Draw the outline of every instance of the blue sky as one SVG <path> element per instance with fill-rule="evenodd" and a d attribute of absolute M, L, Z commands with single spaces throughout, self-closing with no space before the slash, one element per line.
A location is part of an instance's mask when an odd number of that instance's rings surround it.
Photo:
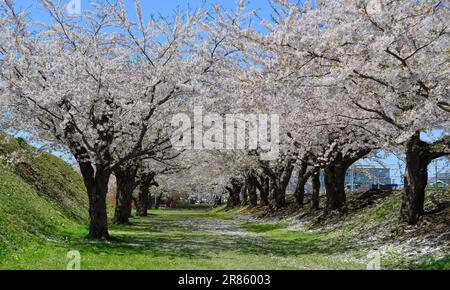
<path fill-rule="evenodd" d="M 185 1 L 179 0 L 141 0 L 141 5 L 143 16 L 148 17 L 151 15 L 160 15 L 170 17 L 178 9 L 185 11 L 188 9 L 197 9 L 201 7 L 205 9 L 210 10 L 215 5 L 219 5 L 227 9 L 234 9 L 238 6 L 239 0 L 189 0 Z M 15 0 L 16 6 L 18 8 L 29 11 L 32 19 L 45 22 L 48 18 L 48 14 L 42 9 L 38 1 L 22 0 Z M 273 10 L 268 0 L 253 0 L 248 2 L 248 10 L 251 11 L 256 10 L 259 16 L 265 19 L 270 19 Z M 89 3 L 96 2 L 100 2 L 100 0 L 63 0 L 63 3 L 70 3 L 70 1 L 81 1 L 81 11 L 90 9 L 93 7 Z M 134 16 L 135 9 L 134 0 L 123 0 L 129 13 Z"/>

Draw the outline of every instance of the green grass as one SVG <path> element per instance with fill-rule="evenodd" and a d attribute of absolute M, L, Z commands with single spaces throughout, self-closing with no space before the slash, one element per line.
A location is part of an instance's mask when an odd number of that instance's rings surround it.
<path fill-rule="evenodd" d="M 399 194 L 397 195 L 389 198 L 379 206 L 378 206 L 370 213 L 369 217 L 372 221 L 373 222 L 379 222 L 386 218 L 390 215 L 398 213 L 400 209 L 401 203 L 401 198 Z"/>
<path fill-rule="evenodd" d="M 376 204 L 366 209 L 356 218 L 342 217 L 347 221 L 336 230 L 306 231 L 291 230 L 285 222 L 263 224 L 238 221 L 235 217 L 240 214 L 239 209 L 226 210 L 224 206 L 210 210 L 200 209 L 166 209 L 152 210 L 146 218 L 133 217 L 129 225 L 123 226 L 110 225 L 110 234 L 115 238 L 110 241 L 94 241 L 86 239 L 88 231 L 86 224 L 88 210 L 87 197 L 81 177 L 65 162 L 47 153 L 38 152 L 21 139 L 11 138 L 0 132 L 0 157 L 18 153 L 26 158 L 13 166 L 7 165 L 4 160 L 0 160 L 0 269 L 65 269 L 67 264 L 67 252 L 74 250 L 81 252 L 81 269 L 281 269 L 365 269 L 367 248 L 358 248 L 350 239 L 351 235 L 377 226 L 396 217 L 400 203 L 400 194 L 393 195 L 380 204 Z M 422 260 L 413 264 L 399 257 L 383 257 L 382 265 L 395 268 L 432 269 L 450 269 L 449 257 L 437 261 L 431 258 Z M 112 216 L 114 209 L 112 205 L 108 205 L 108 215 Z"/>
<path fill-rule="evenodd" d="M 413 265 L 409 265 L 411 269 L 430 270 L 450 270 L 450 256 L 447 256 L 440 260 L 437 260 L 433 258 L 429 258 L 422 262 L 418 264 Z"/>
<path fill-rule="evenodd" d="M 427 256 L 417 261 L 413 261 L 413 262 L 405 260 L 404 258 L 397 255 L 392 255 L 386 257 L 382 259 L 382 264 L 389 268 L 403 269 L 420 270 L 450 270 L 450 256 L 448 255 L 443 258 L 438 260 L 431 256 Z"/>
<path fill-rule="evenodd" d="M 278 229 L 282 229 L 287 227 L 288 226 L 287 223 L 281 223 L 261 224 L 249 223 L 245 223 L 240 226 L 248 231 L 249 231 L 257 233 L 263 233 L 271 231 Z"/>
<path fill-rule="evenodd" d="M 234 219 L 232 215 L 220 208 L 212 211 L 176 210 L 152 210 L 147 218 L 133 217 L 129 225 L 123 226 L 110 225 L 110 233 L 115 238 L 111 241 L 92 241 L 85 238 L 87 231 L 85 226 L 71 224 L 52 231 L 55 236 L 51 239 L 34 239 L 12 254 L 0 261 L 0 269 L 65 269 L 67 262 L 66 254 L 70 251 L 75 250 L 81 253 L 81 269 L 256 269 L 366 269 L 365 254 L 361 257 L 361 249 L 353 248 L 324 232 L 307 232 L 290 230 L 285 223 L 264 224 L 240 223 Z M 419 268 L 448 268 L 448 261 L 433 261 L 423 265 Z M 383 260 L 383 265 L 402 268 L 418 268 L 418 266 L 390 262 Z"/>
<path fill-rule="evenodd" d="M 22 162 L 15 163 L 12 168 L 8 168 L 30 185 L 45 199 L 55 207 L 64 212 L 65 215 L 69 215 L 74 219 L 80 222 L 84 222 L 88 219 L 87 208 L 88 200 L 82 178 L 71 166 L 64 161 L 48 153 L 39 151 L 27 144 L 20 138 L 13 138 L 1 132 L 0 133 L 0 156 L 6 156 L 14 152 L 24 156 Z"/>
<path fill-rule="evenodd" d="M 228 220 L 233 219 L 234 213 L 225 211 L 225 206 L 221 206 L 211 210 L 199 209 L 163 209 L 153 210 L 153 213 L 157 214 L 158 213 L 164 213 L 165 216 L 177 218 L 175 217 L 184 217 L 188 216 L 194 218 L 209 218 L 207 217 L 214 218 L 224 220 Z"/>
<path fill-rule="evenodd" d="M 331 269 L 345 269 L 364 268 L 363 264 L 344 258 L 346 254 L 325 246 L 326 242 L 316 239 L 307 234 L 308 240 L 301 235 L 296 239 L 285 239 L 280 236 L 274 237 L 264 234 L 259 234 L 242 230 L 240 225 L 228 219 L 223 219 L 220 210 L 213 212 L 185 210 L 152 210 L 150 216 L 143 218 L 132 218 L 129 226 L 111 226 L 110 232 L 116 238 L 108 242 L 94 242 L 85 239 L 85 229 L 81 227 L 65 235 L 63 239 L 34 243 L 25 248 L 18 254 L 5 260 L 0 264 L 0 268 L 15 269 L 64 269 L 67 263 L 66 256 L 68 251 L 75 250 L 81 252 L 81 269 Z"/>
<path fill-rule="evenodd" d="M 87 206 L 88 200 L 84 185 L 81 176 L 76 172 L 67 164 L 63 161 L 47 153 L 41 153 L 28 164 L 20 164 L 16 166 L 15 171 L 24 181 L 33 186 L 42 197 L 69 216 L 78 221 L 83 222 L 87 220 L 88 216 Z"/>
<path fill-rule="evenodd" d="M 67 230 L 71 227 L 78 226 L 76 221 L 65 215 L 44 199 L 38 193 L 33 187 L 23 181 L 20 177 L 6 169 L 3 165 L 0 165 L 0 258 L 6 255 L 9 251 L 13 251 L 33 240 L 39 239 L 45 236 L 55 235 L 60 232 Z"/>
<path fill-rule="evenodd" d="M 21 139 L 15 139 L 0 132 L 0 192 L 0 262 L 7 256 L 16 256 L 24 246 L 35 243 L 41 243 L 44 239 L 60 238 L 61 233 L 71 232 L 82 224 L 87 222 L 87 198 L 81 177 L 65 162 L 47 153 L 40 152 L 28 145 Z M 12 153 L 21 156 L 20 161 L 12 165 L 8 165 L 5 157 L 10 158 Z"/>

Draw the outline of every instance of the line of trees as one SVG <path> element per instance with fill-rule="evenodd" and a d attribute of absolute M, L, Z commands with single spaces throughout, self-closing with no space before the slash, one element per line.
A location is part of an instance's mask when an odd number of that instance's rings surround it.
<path fill-rule="evenodd" d="M 2 95 L 2 118 L 16 129 L 25 130 L 37 138 L 53 141 L 66 147 L 77 160 L 89 196 L 90 218 L 89 236 L 96 239 L 109 239 L 106 204 L 109 177 L 114 173 L 118 181 L 118 202 L 114 222 L 126 223 L 130 208 L 130 190 L 135 186 L 133 180 L 138 171 L 136 164 L 146 159 L 161 160 L 160 155 L 170 148 L 170 116 L 186 104 L 183 98 L 196 94 L 198 90 L 197 78 L 201 75 L 214 72 L 214 64 L 223 58 L 224 51 L 217 49 L 217 40 L 200 35 L 201 27 L 207 18 L 206 12 L 201 10 L 183 15 L 175 15 L 173 19 L 155 18 L 145 21 L 140 6 L 140 2 L 136 1 L 136 21 L 130 20 L 123 1 L 115 1 L 110 4 L 93 4 L 92 9 L 77 16 L 67 14 L 60 1 L 43 0 L 39 2 L 51 19 L 49 23 L 40 23 L 32 21 L 26 11 L 17 11 L 13 0 L 1 0 L 0 5 L 0 55 Z"/>
<path fill-rule="evenodd" d="M 300 174 L 295 192 L 297 203 L 302 207 L 304 202 L 304 185 L 311 177 L 313 184 L 312 208 L 318 208 L 319 169 L 324 172 L 324 186 L 326 190 L 326 212 L 343 208 L 346 202 L 344 177 L 346 170 L 358 160 L 380 150 L 402 150 L 405 156 L 406 168 L 400 218 L 410 224 L 415 224 L 423 213 L 429 163 L 433 160 L 450 154 L 450 138 L 448 134 L 450 117 L 449 74 L 449 7 L 442 1 L 414 1 L 406 0 L 394 1 L 344 0 L 297 3 L 283 0 L 276 0 L 274 4 L 273 20 L 261 22 L 264 32 L 235 21 L 231 26 L 220 18 L 210 30 L 210 35 L 226 29 L 234 31 L 223 45 L 240 49 L 242 57 L 224 73 L 209 94 L 216 94 L 218 88 L 225 97 L 214 103 L 214 107 L 224 108 L 223 113 L 230 110 L 247 113 L 272 112 L 279 114 L 281 122 L 280 158 L 272 162 L 263 162 L 257 158 L 240 164 L 240 169 L 229 173 L 228 185 L 221 185 L 230 195 L 229 206 L 239 203 L 237 194 L 242 190 L 246 192 L 248 203 L 255 205 L 255 186 L 261 194 L 261 203 L 279 208 L 284 206 L 287 183 L 294 170 Z M 443 132 L 437 140 L 423 140 L 422 132 Z M 254 152 L 239 152 L 245 158 Z"/>
<path fill-rule="evenodd" d="M 246 8 L 244 1 L 232 12 L 215 5 L 213 11 L 200 10 L 167 18 L 146 18 L 139 1 L 135 1 L 136 18 L 131 20 L 122 0 L 104 4 L 93 4 L 92 9 L 77 16 L 67 14 L 63 6 L 49 0 L 39 1 L 51 19 L 48 23 L 33 22 L 25 11 L 17 11 L 13 0 L 0 0 L 0 61 L 1 123 L 67 148 L 77 160 L 88 193 L 90 206 L 90 238 L 109 239 L 106 205 L 109 177 L 114 174 L 117 180 L 117 205 L 113 222 L 126 224 L 131 212 L 132 190 L 141 186 L 139 214 L 145 214 L 148 187 L 154 184 L 155 164 L 166 164 L 167 159 L 191 161 L 183 174 L 192 178 L 169 178 L 181 192 L 185 183 L 195 181 L 207 190 L 213 187 L 229 192 L 231 205 L 240 203 L 238 193 L 245 185 L 249 204 L 257 204 L 256 191 L 261 193 L 261 203 L 278 208 L 285 206 L 286 187 L 294 170 L 301 175 L 295 192 L 297 203 L 303 207 L 305 182 L 311 177 L 314 187 L 311 207 L 318 208 L 319 170 L 324 171 L 327 196 L 326 212 L 341 209 L 346 203 L 344 178 L 346 170 L 354 163 L 372 152 L 402 148 L 406 156 L 405 187 L 401 212 L 401 219 L 413 225 L 423 212 L 428 165 L 433 159 L 450 155 L 450 140 L 447 134 L 434 142 L 422 141 L 420 132 L 434 130 L 448 131 L 450 117 L 449 76 L 449 7 L 442 1 L 344 0 L 296 3 L 285 0 L 273 0 L 273 18 L 265 20 Z M 209 111 L 223 116 L 229 113 L 280 115 L 280 156 L 276 161 L 261 160 L 262 149 L 222 151 L 180 154 L 174 153 L 170 139 L 172 133 L 171 116 L 189 109 L 200 103 Z"/>

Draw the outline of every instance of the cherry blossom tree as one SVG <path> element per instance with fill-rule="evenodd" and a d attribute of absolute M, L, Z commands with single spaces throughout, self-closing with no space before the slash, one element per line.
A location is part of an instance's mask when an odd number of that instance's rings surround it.
<path fill-rule="evenodd" d="M 136 211 L 138 216 L 147 216 L 148 209 L 152 207 L 152 198 L 150 189 L 152 186 L 159 187 L 159 183 L 156 181 L 156 177 L 181 174 L 183 170 L 188 170 L 189 168 L 188 160 L 190 161 L 188 157 L 183 155 L 183 152 L 179 152 L 170 148 L 166 150 L 160 151 L 157 155 L 150 159 L 143 159 L 139 165 L 136 176 L 135 177 L 136 179 L 134 183 L 135 187 L 138 188 L 138 197 L 136 201 Z M 129 205 L 131 209 L 131 201 Z"/>
<path fill-rule="evenodd" d="M 144 19 L 139 2 L 135 1 L 137 19 L 132 21 L 121 0 L 109 5 L 97 5 L 80 17 L 66 16 L 63 8 L 47 0 L 40 1 L 52 19 L 51 23 L 37 25 L 29 21 L 26 14 L 15 11 L 13 1 L 2 0 L 0 7 L 0 87 L 3 124 L 11 123 L 43 139 L 57 142 L 70 150 L 79 163 L 89 196 L 91 217 L 90 236 L 97 238 L 108 238 L 105 199 L 109 175 L 116 175 L 118 189 L 115 222 L 126 223 L 131 212 L 132 190 L 140 184 L 144 195 L 139 197 L 145 203 L 149 186 L 159 177 L 167 191 L 194 190 L 229 192 L 231 207 L 240 204 L 239 193 L 244 192 L 244 204 L 257 205 L 258 190 L 262 204 L 280 208 L 284 206 L 287 186 L 293 174 L 299 172 L 295 195 L 298 206 L 304 206 L 306 182 L 312 178 L 313 188 L 312 208 L 319 208 L 319 171 L 323 171 L 327 197 L 326 212 L 342 209 L 346 204 L 345 175 L 348 168 L 357 161 L 380 149 L 388 150 L 402 148 L 406 156 L 405 187 L 401 212 L 402 220 L 414 225 L 423 211 L 428 164 L 434 159 L 450 154 L 449 124 L 450 104 L 449 93 L 448 4 L 437 0 L 414 1 L 362 0 L 307 1 L 300 3 L 284 0 L 273 0 L 274 15 L 271 20 L 259 20 L 263 29 L 255 29 L 251 22 L 258 18 L 256 12 L 247 10 L 242 0 L 235 10 L 226 11 L 216 5 L 211 14 L 201 11 L 176 16 L 172 19 Z M 232 113 L 247 116 L 276 114 L 279 118 L 279 159 L 263 160 L 264 146 L 234 148 L 229 142 L 206 151 L 174 154 L 171 142 L 171 117 L 200 105 L 220 119 Z M 420 132 L 438 130 L 445 132 L 442 138 L 432 142 L 424 141 Z M 181 164 L 186 169 L 165 175 Z M 244 142 L 249 144 L 254 136 L 246 136 Z"/>
<path fill-rule="evenodd" d="M 296 192 L 298 204 L 303 205 L 304 185 L 314 170 L 321 167 L 325 169 L 328 202 L 327 210 L 339 209 L 345 205 L 345 171 L 352 164 L 378 146 L 373 133 L 368 131 L 359 123 L 357 124 L 339 116 L 342 112 L 340 104 L 344 92 L 334 77 L 332 68 L 336 60 L 325 55 L 320 46 L 321 27 L 317 16 L 318 10 L 309 5 L 299 6 L 283 1 L 277 1 L 281 10 L 275 10 L 277 17 L 273 22 L 265 21 L 261 22 L 268 32 L 257 31 L 251 28 L 242 28 L 235 24 L 220 23 L 235 32 L 235 38 L 227 40 L 232 45 L 239 48 L 246 65 L 239 59 L 240 70 L 235 67 L 226 84 L 234 84 L 227 95 L 238 108 L 245 108 L 249 111 L 258 112 L 270 112 L 278 114 L 281 120 L 280 139 L 284 161 L 267 163 L 263 166 L 266 176 L 271 177 L 272 193 L 277 208 L 283 206 L 286 187 L 295 167 L 302 173 Z M 311 163 L 310 170 L 304 168 L 305 162 Z"/>
<path fill-rule="evenodd" d="M 385 147 L 394 146 L 404 146 L 406 157 L 405 187 L 401 212 L 401 219 L 411 224 L 416 223 L 423 211 L 428 164 L 434 159 L 449 154 L 449 139 L 445 136 L 433 143 L 422 141 L 420 132 L 424 130 L 448 130 L 449 122 L 448 106 L 449 102 L 448 55 L 449 17 L 447 5 L 442 1 L 383 1 L 338 1 L 324 3 L 320 10 L 325 33 L 328 58 L 336 59 L 336 80 L 341 83 L 347 98 L 343 98 L 342 102 L 347 108 L 345 115 L 358 123 L 365 122 L 365 128 L 376 132 L 385 141 Z M 347 17 L 336 17 L 345 13 Z"/>
<path fill-rule="evenodd" d="M 424 129 L 448 129 L 448 65 L 448 8 L 440 1 L 423 1 L 419 2 L 405 1 L 335 1 L 319 2 L 316 8 L 307 2 L 302 5 L 294 4 L 287 1 L 274 1 L 282 6 L 277 12 L 278 17 L 273 23 L 263 22 L 269 33 L 264 34 L 250 29 L 237 32 L 246 51 L 245 56 L 255 65 L 253 83 L 260 87 L 259 96 L 270 96 L 266 102 L 281 113 L 291 136 L 301 153 L 314 153 L 325 172 L 325 186 L 327 190 L 327 209 L 331 210 L 342 207 L 345 202 L 344 181 L 345 170 L 354 162 L 372 150 L 399 145 L 405 145 L 408 162 L 402 211 L 402 219 L 413 224 L 423 210 L 424 190 L 427 182 L 426 167 L 432 159 L 448 154 L 448 140 L 444 138 L 432 144 L 421 141 L 419 132 Z"/>
<path fill-rule="evenodd" d="M 122 1 L 109 5 L 99 5 L 77 17 L 66 15 L 64 8 L 51 1 L 40 1 L 53 20 L 49 23 L 36 25 L 22 12 L 16 12 L 13 1 L 1 1 L 2 20 L 2 28 L 10 32 L 3 35 L 0 43 L 1 61 L 1 78 L 7 85 L 8 115 L 24 127 L 29 132 L 44 138 L 55 140 L 67 147 L 77 160 L 88 192 L 90 204 L 90 237 L 109 239 L 105 201 L 109 176 L 133 160 L 146 156 L 152 156 L 167 145 L 168 139 L 159 132 L 160 121 L 179 105 L 181 97 L 195 92 L 194 76 L 207 72 L 214 62 L 215 54 L 204 56 L 201 49 L 193 50 L 193 46 L 208 46 L 199 35 L 198 28 L 205 15 L 202 11 L 182 17 L 177 15 L 172 21 L 152 19 L 145 23 L 138 0 L 136 2 L 137 20 L 134 24 L 129 18 Z"/>

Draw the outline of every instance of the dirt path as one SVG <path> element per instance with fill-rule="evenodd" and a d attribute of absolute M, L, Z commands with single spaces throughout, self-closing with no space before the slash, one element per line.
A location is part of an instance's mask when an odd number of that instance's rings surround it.
<path fill-rule="evenodd" d="M 280 230 L 265 231 L 265 224 L 248 223 L 249 219 L 244 216 L 229 218 L 221 216 L 208 216 L 207 212 L 177 211 L 161 210 L 145 218 L 133 218 L 132 225 L 125 227 L 113 227 L 111 233 L 118 238 L 118 243 L 130 247 L 169 256 L 174 260 L 188 257 L 191 263 L 189 267 L 196 268 L 198 263 L 202 264 L 201 269 L 329 269 L 342 268 L 346 269 L 365 268 L 364 264 L 350 255 L 350 250 L 339 244 L 326 241 L 316 234 L 296 231 Z M 249 229 L 243 225 L 247 224 Z"/>

